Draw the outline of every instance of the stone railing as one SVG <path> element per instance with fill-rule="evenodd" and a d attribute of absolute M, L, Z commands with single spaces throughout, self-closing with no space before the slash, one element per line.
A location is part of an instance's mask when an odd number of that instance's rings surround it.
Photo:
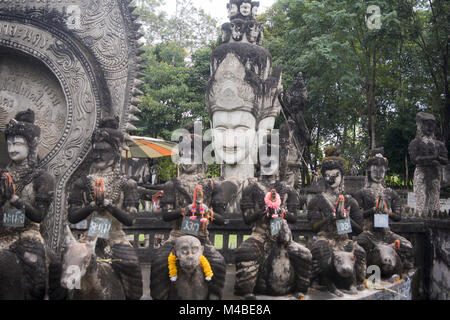
<path fill-rule="evenodd" d="M 125 228 L 127 234 L 129 239 L 137 250 L 141 263 L 149 263 L 151 262 L 154 251 L 160 247 L 162 242 L 168 239 L 172 224 L 162 221 L 159 213 L 141 212 L 134 226 Z M 234 250 L 241 245 L 244 240 L 251 234 L 251 227 L 245 224 L 242 219 L 233 218 L 226 220 L 223 226 L 210 225 L 208 229 L 210 234 L 210 240 L 224 257 L 228 263 L 234 263 Z M 291 225 L 291 230 L 295 241 L 302 243 L 306 245 L 313 240 L 314 234 L 308 221 L 304 219 L 300 219 L 295 225 Z"/>

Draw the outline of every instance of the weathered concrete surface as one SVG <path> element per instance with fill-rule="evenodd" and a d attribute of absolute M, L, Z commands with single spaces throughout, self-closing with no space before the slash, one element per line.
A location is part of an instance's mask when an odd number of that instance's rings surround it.
<path fill-rule="evenodd" d="M 431 239 L 433 250 L 433 260 L 430 277 L 429 294 L 429 298 L 433 300 L 450 300 L 450 235 L 447 229 L 431 229 Z"/>

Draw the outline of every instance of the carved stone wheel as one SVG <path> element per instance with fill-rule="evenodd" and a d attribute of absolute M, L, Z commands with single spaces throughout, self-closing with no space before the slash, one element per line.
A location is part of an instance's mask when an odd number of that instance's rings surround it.
<path fill-rule="evenodd" d="M 138 57 L 141 52 L 137 41 L 141 36 L 138 32 L 140 25 L 135 23 L 137 16 L 132 13 L 134 9 L 129 7 L 130 0 L 105 0 L 95 1 L 73 0 L 45 2 L 32 1 L 0 3 L 0 130 L 18 112 L 30 108 L 35 111 L 37 124 L 41 127 L 41 137 L 38 152 L 41 166 L 54 176 L 56 181 L 55 200 L 46 220 L 41 226 L 44 237 L 51 248 L 58 251 L 62 243 L 67 214 L 67 198 L 73 176 L 86 169 L 84 163 L 91 149 L 91 136 L 102 117 L 119 116 L 122 130 L 135 129 L 129 122 L 137 119 L 132 114 L 138 112 L 135 107 L 140 101 L 133 96 L 142 94 L 137 88 L 142 82 L 135 79 L 143 75 L 138 73 L 142 59 Z M 4 138 L 0 136 L 0 163 L 3 168 L 8 162 Z"/>

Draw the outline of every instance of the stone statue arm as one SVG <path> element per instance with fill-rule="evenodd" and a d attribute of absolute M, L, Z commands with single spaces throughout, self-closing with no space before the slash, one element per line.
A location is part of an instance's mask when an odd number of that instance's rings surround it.
<path fill-rule="evenodd" d="M 289 224 L 295 224 L 297 221 L 297 215 L 298 211 L 300 208 L 300 197 L 297 191 L 293 188 L 289 186 L 287 186 L 287 192 L 288 196 L 287 201 L 287 212 L 285 218 Z"/>
<path fill-rule="evenodd" d="M 182 208 L 176 208 L 176 189 L 173 181 L 168 181 L 164 186 L 163 191 L 163 195 L 160 201 L 162 214 L 162 218 L 164 222 L 170 222 L 182 218 L 183 216 L 182 212 L 183 212 Z"/>
<path fill-rule="evenodd" d="M 124 198 L 123 205 L 123 209 L 117 206 L 112 203 L 106 204 L 106 209 L 120 222 L 126 226 L 131 226 L 135 223 L 137 214 L 137 209 L 139 198 L 138 190 L 136 181 L 130 179 L 124 184 L 123 189 Z"/>
<path fill-rule="evenodd" d="M 316 196 L 309 202 L 307 210 L 308 212 L 307 216 L 312 226 L 313 232 L 317 233 L 327 225 L 336 219 L 330 214 L 328 215 L 323 212 L 319 205 L 320 199 Z"/>
<path fill-rule="evenodd" d="M 361 233 L 363 230 L 363 216 L 358 203 L 354 198 L 350 197 L 349 196 L 347 201 L 348 201 L 350 205 L 350 219 L 352 227 L 353 233 L 353 234 L 357 235 Z"/>
<path fill-rule="evenodd" d="M 87 198 L 88 190 L 85 189 L 88 185 L 88 182 L 82 179 L 78 179 L 74 184 L 72 190 L 69 195 L 68 204 L 69 204 L 68 215 L 68 221 L 73 224 L 79 223 L 87 218 L 94 212 L 96 208 L 93 198 L 91 203 L 85 203 L 86 200 L 89 201 Z"/>
<path fill-rule="evenodd" d="M 400 222 L 402 219 L 401 215 L 402 209 L 402 203 L 401 199 L 398 194 L 394 191 L 392 189 L 391 194 L 392 199 L 391 204 L 391 211 L 390 218 L 395 222 Z"/>
<path fill-rule="evenodd" d="M 432 165 L 438 165 L 441 159 L 438 148 L 433 149 L 433 154 L 425 154 L 424 152 L 426 149 L 421 140 L 417 138 L 411 142 L 408 149 L 412 163 L 416 165 L 423 165 L 427 166 Z"/>
<path fill-rule="evenodd" d="M 225 224 L 225 220 L 223 216 L 224 215 L 222 215 L 218 213 L 214 212 L 213 219 L 212 217 L 212 222 L 217 225 L 223 225 Z"/>
<path fill-rule="evenodd" d="M 370 208 L 364 200 L 365 196 L 368 192 L 367 189 L 362 189 L 355 193 L 353 197 L 357 202 L 359 206 L 362 217 L 364 219 L 370 218 L 372 216 L 376 213 L 376 208 L 375 206 L 371 207 Z"/>
<path fill-rule="evenodd" d="M 264 213 L 259 210 L 257 205 L 256 204 L 253 193 L 253 188 L 256 187 L 252 184 L 251 184 L 244 189 L 242 193 L 242 197 L 240 205 L 241 207 L 241 211 L 243 215 L 243 219 L 245 223 L 249 225 L 257 221 Z"/>
<path fill-rule="evenodd" d="M 448 164 L 448 151 L 444 143 L 443 143 L 439 141 L 439 153 L 438 160 L 440 163 L 440 164 L 444 166 Z"/>
<path fill-rule="evenodd" d="M 11 199 L 11 204 L 18 209 L 24 209 L 26 217 L 32 221 L 36 223 L 40 223 L 44 220 L 48 213 L 48 209 L 53 200 L 54 194 L 54 180 L 52 176 L 48 173 L 44 172 L 36 178 L 33 182 L 33 187 L 35 194 L 35 199 L 34 203 L 30 203 L 16 196 Z"/>

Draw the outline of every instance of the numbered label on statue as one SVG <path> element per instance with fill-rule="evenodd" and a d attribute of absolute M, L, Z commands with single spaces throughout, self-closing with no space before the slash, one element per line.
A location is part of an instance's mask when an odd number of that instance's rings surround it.
<path fill-rule="evenodd" d="M 98 238 L 105 239 L 109 239 L 109 235 L 111 227 L 111 219 L 94 217 L 91 221 L 88 234 L 89 237 L 94 237 L 98 235 Z"/>
<path fill-rule="evenodd" d="M 87 230 L 88 228 L 88 222 L 86 219 L 82 221 L 74 225 L 73 224 L 73 229 L 78 230 Z"/>
<path fill-rule="evenodd" d="M 25 224 L 25 214 L 23 210 L 17 209 L 7 209 L 3 214 L 3 226 L 6 227 L 19 228 L 23 228 Z"/>
<path fill-rule="evenodd" d="M 275 219 L 272 219 L 270 224 L 271 230 L 271 235 L 273 236 L 277 236 L 279 233 L 281 229 L 282 225 L 282 219 L 283 218 L 279 217 Z"/>
<path fill-rule="evenodd" d="M 192 220 L 188 217 L 184 217 L 181 228 L 181 232 L 182 232 L 189 235 L 197 236 L 202 227 L 202 223 L 201 223 L 199 218 L 195 219 L 197 220 Z"/>
<path fill-rule="evenodd" d="M 345 219 L 337 220 L 336 223 L 338 234 L 341 235 L 352 233 L 352 230 L 350 218 Z"/>
<path fill-rule="evenodd" d="M 389 215 L 385 214 L 375 214 L 374 217 L 374 227 L 377 228 L 389 228 Z"/>

